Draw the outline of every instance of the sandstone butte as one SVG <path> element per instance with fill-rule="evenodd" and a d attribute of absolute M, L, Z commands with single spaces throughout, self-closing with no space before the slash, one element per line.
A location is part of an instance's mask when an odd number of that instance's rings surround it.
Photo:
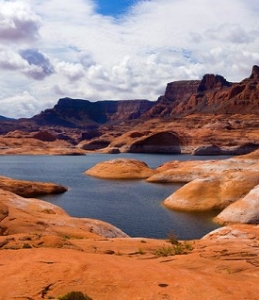
<path fill-rule="evenodd" d="M 218 229 L 199 240 L 184 242 L 179 240 L 177 246 L 172 244 L 175 240 L 159 240 L 143 238 L 131 238 L 115 227 L 102 221 L 71 217 L 62 209 L 52 204 L 34 198 L 24 198 L 6 190 L 0 189 L 0 300 L 21 299 L 56 299 L 60 296 L 72 291 L 80 291 L 95 300 L 150 300 L 175 299 L 179 300 L 222 299 L 230 300 L 243 299 L 258 299 L 259 288 L 258 284 L 259 274 L 259 227 L 255 225 L 231 225 Z M 176 246 L 179 254 L 175 255 L 170 251 Z"/>

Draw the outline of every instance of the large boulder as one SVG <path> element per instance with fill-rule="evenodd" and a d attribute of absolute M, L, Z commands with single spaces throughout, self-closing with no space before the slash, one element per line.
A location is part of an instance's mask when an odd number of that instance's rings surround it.
<path fill-rule="evenodd" d="M 155 171 L 149 168 L 146 163 L 133 159 L 117 158 L 119 159 L 108 160 L 110 161 L 101 162 L 97 164 L 93 167 L 84 172 L 86 174 L 92 176 L 101 178 L 118 179 L 143 179 L 148 177 L 152 175 Z"/>

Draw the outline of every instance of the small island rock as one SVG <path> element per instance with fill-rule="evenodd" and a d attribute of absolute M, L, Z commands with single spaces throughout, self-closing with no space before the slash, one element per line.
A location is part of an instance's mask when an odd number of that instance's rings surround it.
<path fill-rule="evenodd" d="M 119 159 L 115 159 L 98 163 L 93 167 L 84 172 L 86 174 L 92 176 L 101 178 L 114 179 L 143 179 L 147 178 L 155 173 L 155 171 L 149 168 L 146 163 L 133 159 L 117 158 Z"/>

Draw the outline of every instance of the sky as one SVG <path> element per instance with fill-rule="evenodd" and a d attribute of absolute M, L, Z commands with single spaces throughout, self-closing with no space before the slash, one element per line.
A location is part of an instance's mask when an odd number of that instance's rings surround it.
<path fill-rule="evenodd" d="M 59 98 L 68 97 L 93 101 L 104 100 L 148 99 L 155 100 L 164 93 L 167 83 L 179 80 L 201 79 L 204 74 L 209 73 L 223 75 L 228 81 L 239 81 L 249 76 L 253 65 L 259 65 L 259 0 L 110 0 L 0 0 L 0 115 L 14 118 L 29 117 L 55 105 Z"/>

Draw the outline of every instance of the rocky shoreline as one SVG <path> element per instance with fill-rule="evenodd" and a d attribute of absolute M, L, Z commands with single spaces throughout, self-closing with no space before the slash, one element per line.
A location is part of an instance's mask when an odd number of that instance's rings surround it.
<path fill-rule="evenodd" d="M 174 161 L 165 163 L 156 169 L 150 169 L 145 163 L 131 159 L 114 159 L 99 163 L 85 172 L 88 175 L 102 178 L 119 179 L 146 179 L 146 181 L 156 183 L 184 183 L 185 185 L 177 190 L 163 202 L 165 206 L 171 209 L 182 211 L 195 212 L 213 210 L 221 210 L 221 212 L 214 220 L 220 224 L 237 223 L 255 224 L 259 223 L 259 201 L 257 200 L 259 181 L 259 149 L 250 154 L 222 160 L 188 161 Z"/>

